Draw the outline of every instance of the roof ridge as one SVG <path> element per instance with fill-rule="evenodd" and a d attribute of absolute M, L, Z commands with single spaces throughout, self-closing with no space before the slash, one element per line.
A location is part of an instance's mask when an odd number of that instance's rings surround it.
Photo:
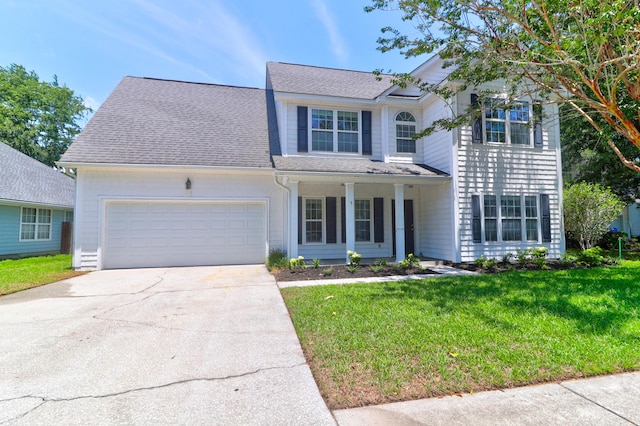
<path fill-rule="evenodd" d="M 267 64 L 272 63 L 295 66 L 310 68 L 324 69 L 327 70 L 344 71 L 358 73 L 370 74 L 374 74 L 374 71 L 367 71 L 347 69 L 343 68 L 329 67 L 314 65 L 310 65 L 290 63 L 286 62 L 274 61 L 268 61 Z M 384 73 L 380 73 L 381 76 L 386 76 L 393 77 L 393 75 Z"/>
<path fill-rule="evenodd" d="M 224 84 L 216 83 L 200 82 L 196 82 L 183 80 L 163 78 L 151 77 L 143 77 L 126 75 L 125 78 L 139 79 L 144 80 L 151 80 L 156 81 L 171 82 L 189 84 L 209 86 L 225 87 L 232 88 L 247 89 L 264 91 L 266 89 L 257 87 L 243 86 Z"/>

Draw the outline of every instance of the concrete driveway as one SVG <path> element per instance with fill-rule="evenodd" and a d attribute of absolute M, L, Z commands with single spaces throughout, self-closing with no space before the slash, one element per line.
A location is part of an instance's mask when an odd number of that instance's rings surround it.
<path fill-rule="evenodd" d="M 274 280 L 262 265 L 98 271 L 58 283 L 0 298 L 0 424 L 319 424 L 335 424 L 319 393 L 306 363 L 289 317 Z"/>

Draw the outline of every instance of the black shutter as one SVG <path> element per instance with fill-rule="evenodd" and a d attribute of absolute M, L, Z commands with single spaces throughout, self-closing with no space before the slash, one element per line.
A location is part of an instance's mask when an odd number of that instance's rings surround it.
<path fill-rule="evenodd" d="M 331 243 L 335 244 L 337 241 L 337 220 L 336 201 L 336 197 L 327 197 L 326 200 L 326 243 Z"/>
<path fill-rule="evenodd" d="M 341 241 L 342 243 L 346 243 L 346 201 L 345 197 L 341 197 Z"/>
<path fill-rule="evenodd" d="M 472 128 L 472 143 L 483 144 L 482 118 L 481 114 L 474 122 Z M 477 94 L 471 94 L 471 104 L 474 108 L 479 105 L 479 99 Z"/>
<path fill-rule="evenodd" d="M 373 214 L 374 222 L 374 242 L 379 243 L 384 243 L 384 217 L 383 198 L 374 198 L 374 210 Z"/>
<path fill-rule="evenodd" d="M 542 242 L 551 242 L 551 221 L 550 208 L 549 195 L 545 194 L 540 194 L 541 212 L 541 216 L 542 220 L 541 224 L 542 232 Z"/>
<path fill-rule="evenodd" d="M 480 199 L 479 195 L 472 195 L 472 214 L 473 218 L 472 225 L 473 243 L 482 243 L 481 228 L 481 218 Z"/>
<path fill-rule="evenodd" d="M 298 135 L 297 148 L 298 152 L 308 152 L 308 108 L 303 106 L 297 106 L 297 119 Z"/>
<path fill-rule="evenodd" d="M 372 155 L 372 134 L 371 127 L 372 115 L 371 111 L 362 111 L 362 155 Z"/>
<path fill-rule="evenodd" d="M 298 197 L 298 244 L 302 244 L 302 197 Z"/>
<path fill-rule="evenodd" d="M 533 104 L 533 112 L 534 120 L 533 124 L 534 130 L 534 147 L 543 147 L 543 143 L 542 120 L 542 104 L 538 102 Z"/>

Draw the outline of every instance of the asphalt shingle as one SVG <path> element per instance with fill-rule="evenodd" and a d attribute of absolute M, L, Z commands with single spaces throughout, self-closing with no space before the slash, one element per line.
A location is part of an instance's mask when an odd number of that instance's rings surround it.
<path fill-rule="evenodd" d="M 396 175 L 409 176 L 448 176 L 448 174 L 436 169 L 422 164 L 402 163 L 386 163 L 379 161 L 373 161 L 368 159 L 350 158 L 314 157 L 290 156 L 286 157 L 278 156 L 274 156 L 273 159 L 277 171 L 304 172 L 350 173 L 356 174 Z"/>
<path fill-rule="evenodd" d="M 369 100 L 374 99 L 392 86 L 391 81 L 392 77 L 388 75 L 381 75 L 380 79 L 371 72 L 354 71 L 274 62 L 267 62 L 267 74 L 270 79 L 272 88 L 276 92 L 342 97 L 347 98 L 365 99 Z"/>
<path fill-rule="evenodd" d="M 125 77 L 95 114 L 75 141 L 63 156 L 61 162 L 66 164 L 81 163 L 171 165 L 271 168 L 270 145 L 275 148 L 277 144 L 277 125 L 270 131 L 269 121 L 275 121 L 274 108 L 268 108 L 273 100 L 267 99 L 269 92 L 261 89 L 132 77 Z"/>
<path fill-rule="evenodd" d="M 23 202 L 73 208 L 75 184 L 73 179 L 12 148 L 4 143 L 0 143 L 0 193 L 0 201 Z"/>

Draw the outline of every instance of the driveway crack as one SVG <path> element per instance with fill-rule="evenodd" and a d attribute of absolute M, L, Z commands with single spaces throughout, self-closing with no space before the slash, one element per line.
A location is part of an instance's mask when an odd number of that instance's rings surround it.
<path fill-rule="evenodd" d="M 635 426 L 639 426 L 638 424 L 631 420 L 618 413 L 598 402 L 572 389 L 566 386 L 562 383 L 558 383 L 561 387 L 569 391 L 579 397 L 584 399 L 589 402 L 598 406 L 616 416 L 624 420 L 630 424 Z"/>
<path fill-rule="evenodd" d="M 0 422 L 0 424 L 5 424 L 22 418 L 33 412 L 48 403 L 69 402 L 87 399 L 102 399 L 120 396 L 143 391 L 156 390 L 189 383 L 202 382 L 216 382 L 245 377 L 261 373 L 266 371 L 277 370 L 292 369 L 307 365 L 303 362 L 287 366 L 261 368 L 243 373 L 217 377 L 206 377 L 186 379 L 162 384 L 154 386 L 142 387 L 99 395 L 87 395 L 64 398 L 52 398 L 30 395 L 2 400 L 0 402 L 6 402 L 24 399 L 39 399 L 41 402 L 34 407 L 10 419 Z"/>

